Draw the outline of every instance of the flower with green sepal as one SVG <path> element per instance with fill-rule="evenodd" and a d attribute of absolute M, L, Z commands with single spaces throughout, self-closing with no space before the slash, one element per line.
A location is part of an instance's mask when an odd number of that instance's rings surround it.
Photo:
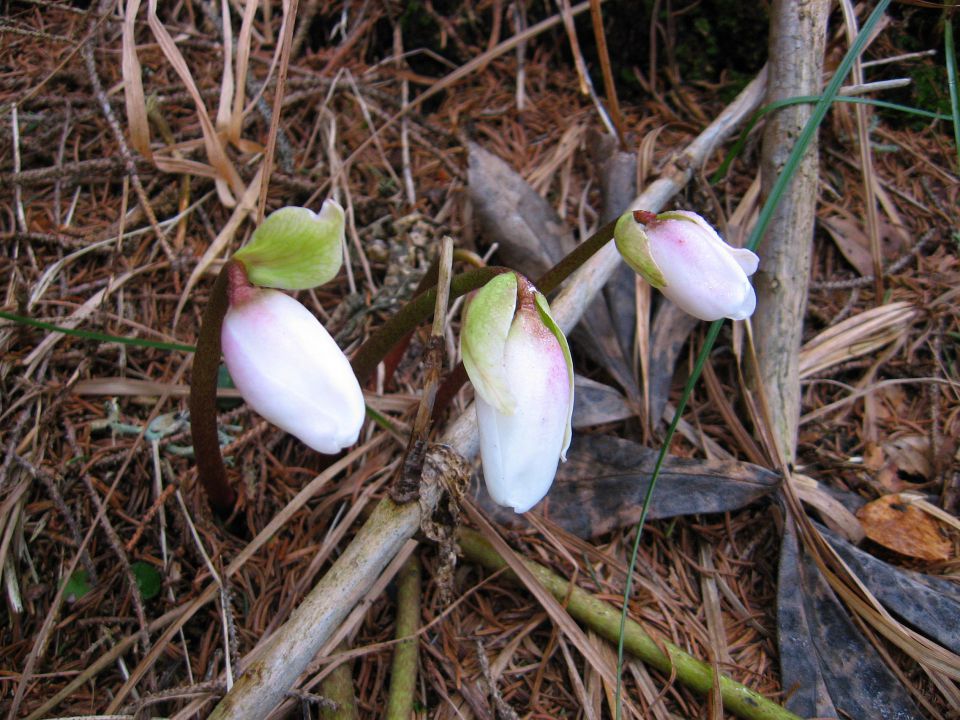
<path fill-rule="evenodd" d="M 465 368 L 476 392 L 476 404 L 484 479 L 493 501 L 525 513 L 544 497 L 552 484 L 559 460 L 563 460 L 570 443 L 574 387 L 572 361 L 565 337 L 551 316 L 547 301 L 526 278 L 511 272 L 498 275 L 477 292 L 467 309 L 461 334 L 461 351 Z"/>
<path fill-rule="evenodd" d="M 313 288 L 333 278 L 341 268 L 344 215 L 338 203 L 327 199 L 318 215 L 305 208 L 288 207 L 275 211 L 255 230 L 251 242 L 235 254 L 234 261 L 227 267 L 229 304 L 221 329 L 221 349 L 232 380 L 248 404 L 267 420 L 286 430 L 317 451 L 330 454 L 356 443 L 365 417 L 363 393 L 346 357 L 317 318 L 295 299 L 273 288 L 291 290 Z"/>
<path fill-rule="evenodd" d="M 683 310 L 699 319 L 711 321 L 725 317 L 736 320 L 742 320 L 752 315 L 756 305 L 756 296 L 748 278 L 757 270 L 759 259 L 751 250 L 729 246 L 702 217 L 690 211 L 670 211 L 658 215 L 643 211 L 627 212 L 618 220 L 614 233 L 617 248 L 628 265 Z"/>

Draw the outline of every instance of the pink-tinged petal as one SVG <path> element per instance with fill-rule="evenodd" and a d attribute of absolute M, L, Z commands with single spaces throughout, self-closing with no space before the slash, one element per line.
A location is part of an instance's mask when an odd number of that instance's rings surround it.
<path fill-rule="evenodd" d="M 553 481 L 561 454 L 566 444 L 572 393 L 567 360 L 559 341 L 543 323 L 535 307 L 519 310 L 511 327 L 504 352 L 504 362 L 511 392 L 516 400 L 514 411 L 508 414 L 497 410 L 478 395 L 476 403 L 484 477 L 489 494 L 499 504 L 511 507 L 519 513 L 529 510 L 546 495 Z"/>
<path fill-rule="evenodd" d="M 241 302 L 231 305 L 224 320 L 221 336 L 224 359 L 233 381 L 245 400 L 264 418 L 292 434 L 316 451 L 331 454 L 356 443 L 365 417 L 365 407 L 362 392 L 347 359 L 335 342 L 315 317 L 295 299 L 275 290 L 250 289 Z"/>
<path fill-rule="evenodd" d="M 750 316 L 755 308 L 757 298 L 747 276 L 756 270 L 758 259 L 750 250 L 733 248 L 725 243 L 711 226 L 698 215 L 684 211 L 663 214 L 646 228 L 650 252 L 666 282 L 660 291 L 687 312 L 701 319 L 711 321 L 725 317 L 740 320 Z"/>

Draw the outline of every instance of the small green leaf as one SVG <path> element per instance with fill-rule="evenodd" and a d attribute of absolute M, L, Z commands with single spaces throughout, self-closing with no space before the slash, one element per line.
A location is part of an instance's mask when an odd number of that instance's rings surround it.
<path fill-rule="evenodd" d="M 151 564 L 144 561 L 137 561 L 130 566 L 136 580 L 141 596 L 143 600 L 150 600 L 158 595 L 162 587 L 162 578 L 160 572 Z"/>
<path fill-rule="evenodd" d="M 284 207 L 270 214 L 254 232 L 250 242 L 234 255 L 243 264 L 251 283 L 258 286 L 290 290 L 310 289 L 323 284 L 335 277 L 342 264 L 342 244 L 344 233 L 344 212 L 336 202 L 327 199 L 318 214 L 301 207 Z"/>
<path fill-rule="evenodd" d="M 89 582 L 89 574 L 87 570 L 80 569 L 71 574 L 66 584 L 64 595 L 66 602 L 73 603 L 79 600 L 91 591 L 92 588 Z"/>

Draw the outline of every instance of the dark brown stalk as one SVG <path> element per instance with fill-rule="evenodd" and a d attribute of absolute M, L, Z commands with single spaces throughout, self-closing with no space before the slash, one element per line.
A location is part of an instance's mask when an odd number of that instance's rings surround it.
<path fill-rule="evenodd" d="M 591 257 L 608 243 L 613 237 L 616 219 L 602 226 L 590 237 L 579 245 L 543 275 L 534 282 L 537 289 L 546 296 L 558 288 L 572 273 L 578 269 Z"/>
<path fill-rule="evenodd" d="M 236 493 L 229 484 L 221 453 L 217 428 L 216 392 L 221 351 L 221 328 L 228 306 L 228 279 L 231 260 L 222 269 L 213 287 L 203 317 L 194 358 L 190 392 L 191 432 L 199 479 L 205 490 L 212 507 L 219 516 L 228 517 L 232 511 L 236 500 Z"/>
<path fill-rule="evenodd" d="M 436 299 L 436 286 L 414 298 L 383 325 L 358 349 L 350 363 L 361 386 L 370 378 L 379 363 L 396 343 L 400 342 L 409 331 L 415 328 L 429 317 L 433 311 Z M 483 286 L 495 276 L 509 270 L 502 267 L 489 267 L 469 271 L 456 276 L 452 279 L 450 289 L 450 298 L 454 299 Z"/>

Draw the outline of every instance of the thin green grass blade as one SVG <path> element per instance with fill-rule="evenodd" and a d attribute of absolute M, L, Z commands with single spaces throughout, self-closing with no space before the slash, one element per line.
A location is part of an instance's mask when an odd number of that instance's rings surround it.
<path fill-rule="evenodd" d="M 957 75 L 958 75 L 956 50 L 954 44 L 953 19 L 950 13 L 945 10 L 944 17 L 944 38 L 947 74 L 956 152 L 957 152 L 957 170 L 960 171 L 960 92 L 958 92 Z"/>
<path fill-rule="evenodd" d="M 786 189 L 793 177 L 801 159 L 834 100 L 844 80 L 849 73 L 855 60 L 863 51 L 874 27 L 883 16 L 891 0 L 879 0 L 838 67 L 833 77 L 814 107 L 811 115 L 795 144 L 781 174 L 776 180 L 746 245 L 750 250 L 756 250 Z M 620 720 L 622 716 L 622 672 L 624 649 L 624 632 L 632 587 L 632 582 L 642 534 L 654 489 L 674 433 L 694 387 L 700 375 L 722 325 L 722 319 L 711 324 L 691 375 L 678 402 L 674 416 L 660 449 L 637 527 L 624 589 L 618 646 L 616 704 L 615 718 Z"/>
<path fill-rule="evenodd" d="M 194 352 L 196 347 L 189 345 L 111 335 L 106 333 L 68 328 L 3 311 L 0 311 L 0 318 L 11 321 L 16 323 L 80 338 L 104 342 L 124 344 L 133 346 L 183 352 Z"/>
<path fill-rule="evenodd" d="M 766 115 L 775 110 L 792 105 L 816 103 L 822 99 L 823 95 L 810 95 L 783 99 L 775 101 L 759 109 L 753 114 L 718 168 L 710 179 L 710 184 L 716 184 L 725 178 L 733 161 L 741 154 L 750 134 L 758 122 Z M 952 120 L 954 116 L 949 116 L 944 114 L 900 104 L 871 98 L 838 96 L 834 98 L 833 102 L 839 102 L 868 105 L 879 108 L 892 110 L 921 117 L 937 120 Z"/>

